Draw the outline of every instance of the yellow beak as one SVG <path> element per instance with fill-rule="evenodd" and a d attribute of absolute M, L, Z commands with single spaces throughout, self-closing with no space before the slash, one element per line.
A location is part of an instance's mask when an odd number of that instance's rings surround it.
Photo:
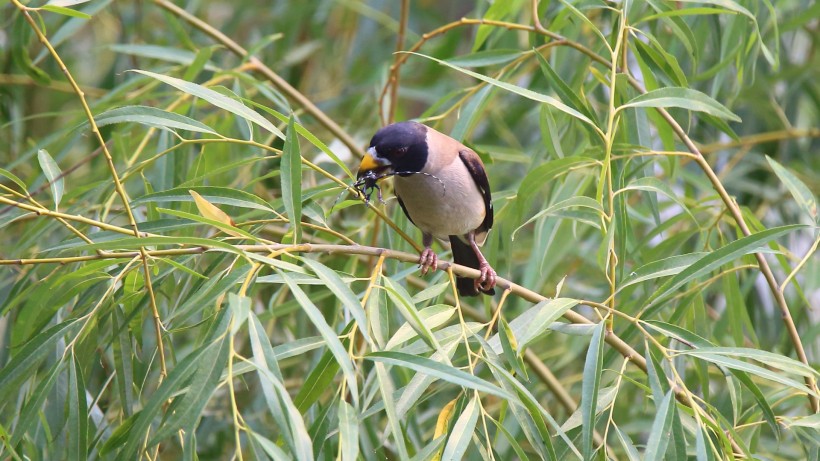
<path fill-rule="evenodd" d="M 370 148 L 363 157 L 357 174 L 357 178 L 361 178 L 364 174 L 371 171 L 375 171 L 384 169 L 390 165 L 386 160 L 380 159 L 375 158 L 372 153 L 372 148 Z"/>

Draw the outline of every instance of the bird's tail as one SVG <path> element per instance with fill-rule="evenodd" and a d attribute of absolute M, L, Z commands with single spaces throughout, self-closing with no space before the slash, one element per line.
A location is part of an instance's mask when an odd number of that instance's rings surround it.
<path fill-rule="evenodd" d="M 454 262 L 457 264 L 476 269 L 480 269 L 479 260 L 477 256 L 469 244 L 464 242 L 457 236 L 451 235 L 449 238 L 452 250 Z M 480 292 L 476 286 L 473 279 L 456 276 L 456 284 L 458 292 L 460 296 L 477 296 Z M 495 295 L 495 289 L 490 289 L 489 291 L 480 291 L 488 295 Z"/>

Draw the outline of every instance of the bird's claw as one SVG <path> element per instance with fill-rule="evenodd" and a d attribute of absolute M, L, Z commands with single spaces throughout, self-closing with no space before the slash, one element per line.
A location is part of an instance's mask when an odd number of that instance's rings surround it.
<path fill-rule="evenodd" d="M 480 277 L 475 280 L 475 285 L 477 289 L 483 292 L 486 292 L 492 289 L 496 284 L 497 273 L 493 269 L 488 263 L 484 262 L 480 264 Z"/>
<path fill-rule="evenodd" d="M 431 248 L 425 248 L 423 252 L 420 254 L 419 263 L 421 270 L 422 275 L 425 275 L 431 267 L 435 271 L 437 267 L 438 260 L 437 255 Z"/>

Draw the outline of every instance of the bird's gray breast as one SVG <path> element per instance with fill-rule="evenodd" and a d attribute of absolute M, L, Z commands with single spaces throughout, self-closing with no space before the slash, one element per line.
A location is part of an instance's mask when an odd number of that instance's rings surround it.
<path fill-rule="evenodd" d="M 440 239 L 446 239 L 450 235 L 463 235 L 479 227 L 483 221 L 486 212 L 483 197 L 463 162 L 456 156 L 450 164 L 438 169 L 434 172 L 422 171 L 428 174 L 415 174 L 394 177 L 396 194 L 401 200 L 414 224 L 424 232 L 431 234 Z"/>

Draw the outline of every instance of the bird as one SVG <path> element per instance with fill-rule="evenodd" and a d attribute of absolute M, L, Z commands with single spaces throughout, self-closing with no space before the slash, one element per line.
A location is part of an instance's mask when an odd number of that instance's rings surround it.
<path fill-rule="evenodd" d="M 419 262 L 422 274 L 438 267 L 438 256 L 432 249 L 433 238 L 450 242 L 454 263 L 480 270 L 480 276 L 477 280 L 456 276 L 456 287 L 460 296 L 494 295 L 497 274 L 480 251 L 493 224 L 493 209 L 489 182 L 483 162 L 474 151 L 453 138 L 423 124 L 413 121 L 403 121 L 383 127 L 374 134 L 359 167 L 357 179 L 375 184 L 375 178 L 394 176 L 394 192 L 402 209 L 409 220 L 422 231 L 424 250 L 420 253 Z"/>

